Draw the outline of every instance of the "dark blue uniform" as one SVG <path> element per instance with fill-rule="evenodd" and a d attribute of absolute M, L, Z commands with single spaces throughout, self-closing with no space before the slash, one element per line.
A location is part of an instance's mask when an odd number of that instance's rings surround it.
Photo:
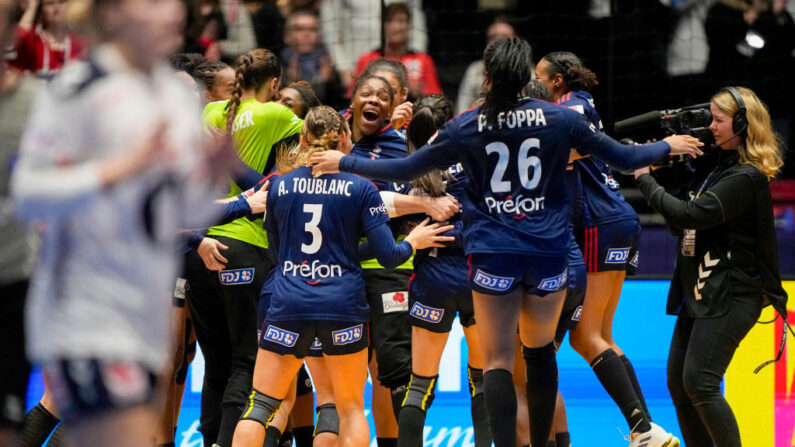
<path fill-rule="evenodd" d="M 645 165 L 669 153 L 671 147 L 665 142 L 649 144 L 640 149 L 617 143 L 602 133 L 582 115 L 569 109 L 533 99 L 523 99 L 514 110 L 500 114 L 494 126 L 486 125 L 486 117 L 477 109 L 466 112 L 449 121 L 424 148 L 404 159 L 375 161 L 345 156 L 340 163 L 340 170 L 356 172 L 383 180 L 403 180 L 417 177 L 434 168 L 444 169 L 460 161 L 469 180 L 463 200 L 464 246 L 471 265 L 470 283 L 474 290 L 492 294 L 505 294 L 522 284 L 528 292 L 542 294 L 558 290 L 566 285 L 570 234 L 568 230 L 569 201 L 564 174 L 570 148 L 574 147 L 584 154 L 594 154 L 617 166 L 628 169 Z"/>
<path fill-rule="evenodd" d="M 404 242 L 396 248 L 385 224 L 389 219 L 379 194 L 371 182 L 358 176 L 347 174 L 328 175 L 313 179 L 310 168 L 300 167 L 273 180 L 269 191 L 265 227 L 270 236 L 271 247 L 277 258 L 277 265 L 269 289 L 271 297 L 260 339 L 260 347 L 282 354 L 306 355 L 316 338 L 322 344 L 324 354 L 345 354 L 357 351 L 367 346 L 367 322 L 369 313 L 357 250 L 359 238 L 366 234 L 383 252 L 383 238 L 377 238 L 376 230 L 387 234 L 388 243 L 393 251 L 386 258 L 378 256 L 383 263 L 403 262 L 411 253 L 411 246 Z"/>
<path fill-rule="evenodd" d="M 620 193 L 620 185 L 613 179 L 611 169 L 602 161 L 592 158 L 585 158 L 574 161 L 573 165 L 581 183 L 584 203 L 582 217 L 575 224 L 575 234 L 584 256 L 588 272 L 619 270 L 629 270 L 634 272 L 634 268 L 637 264 L 637 243 L 640 231 L 640 227 L 637 214 Z M 570 108 L 582 114 L 601 131 L 603 130 L 601 119 L 593 104 L 593 98 L 589 93 L 582 91 L 574 91 L 566 94 L 559 100 L 559 104 Z"/>
<path fill-rule="evenodd" d="M 475 323 L 471 290 L 468 285 L 469 267 L 461 243 L 463 225 L 459 214 L 450 219 L 449 223 L 456 227 L 446 235 L 455 235 L 457 240 L 446 247 L 418 250 L 414 259 L 415 271 L 409 286 L 409 297 L 411 324 L 438 333 L 448 333 L 451 329 L 456 313 L 458 313 L 461 326 L 468 327 Z M 461 202 L 463 199 L 465 186 L 468 181 L 460 164 L 456 164 L 448 169 L 449 178 L 446 187 L 446 192 Z"/>

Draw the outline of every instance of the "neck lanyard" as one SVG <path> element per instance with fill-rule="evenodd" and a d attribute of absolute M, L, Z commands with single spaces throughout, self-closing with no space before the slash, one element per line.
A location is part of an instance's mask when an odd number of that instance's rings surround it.
<path fill-rule="evenodd" d="M 710 173 L 703 182 L 697 192 L 694 198 L 698 198 L 704 190 L 705 189 L 708 182 L 713 175 L 718 170 L 719 166 L 716 166 Z"/>

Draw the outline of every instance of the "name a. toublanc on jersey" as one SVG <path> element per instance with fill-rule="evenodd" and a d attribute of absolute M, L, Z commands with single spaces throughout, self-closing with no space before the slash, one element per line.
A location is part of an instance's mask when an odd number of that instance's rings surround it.
<path fill-rule="evenodd" d="M 353 183 L 352 181 L 340 179 L 314 178 L 293 178 L 292 190 L 288 190 L 285 186 L 285 182 L 280 182 L 277 196 L 281 196 L 293 192 L 305 194 L 344 195 L 350 197 L 351 195 L 350 189 Z"/>

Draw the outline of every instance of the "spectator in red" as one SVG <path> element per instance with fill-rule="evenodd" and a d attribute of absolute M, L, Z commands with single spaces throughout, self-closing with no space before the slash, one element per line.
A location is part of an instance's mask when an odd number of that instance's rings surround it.
<path fill-rule="evenodd" d="M 442 90 L 437 75 L 435 66 L 431 57 L 426 53 L 418 53 L 411 51 L 408 47 L 408 39 L 411 26 L 411 12 L 405 3 L 393 3 L 386 7 L 384 26 L 384 31 L 386 43 L 383 54 L 379 49 L 364 55 L 359 59 L 356 70 L 357 77 L 362 72 L 369 62 L 382 56 L 391 59 L 396 59 L 403 63 L 407 70 L 408 74 L 410 96 L 414 98 L 430 94 L 441 94 Z"/>
<path fill-rule="evenodd" d="M 63 11 L 67 0 L 28 0 L 26 9 L 17 26 L 17 40 L 11 55 L 10 65 L 24 71 L 30 71 L 41 77 L 49 78 L 59 71 L 67 61 L 83 57 L 85 48 L 81 40 L 76 35 L 66 30 Z"/>

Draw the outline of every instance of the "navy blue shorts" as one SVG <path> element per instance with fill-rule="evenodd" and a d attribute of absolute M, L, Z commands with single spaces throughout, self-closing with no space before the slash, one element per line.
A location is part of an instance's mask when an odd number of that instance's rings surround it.
<path fill-rule="evenodd" d="M 304 358 L 314 350 L 326 355 L 345 355 L 355 353 L 367 348 L 369 343 L 368 323 L 362 323 L 335 321 L 315 321 L 293 320 L 294 321 L 263 322 L 258 347 L 282 355 L 293 355 L 299 358 Z"/>
<path fill-rule="evenodd" d="M 581 316 L 583 301 L 584 303 L 587 281 L 587 272 L 584 264 L 570 265 L 568 269 L 569 279 L 565 300 L 555 335 L 555 342 L 559 347 L 567 332 L 576 328 Z"/>
<path fill-rule="evenodd" d="M 64 420 L 101 415 L 117 410 L 155 403 L 157 375 L 141 363 L 118 360 L 101 360 L 93 358 L 85 359 L 66 359 L 49 362 L 42 366 L 42 370 L 46 383 L 51 387 L 54 400 Z"/>
<path fill-rule="evenodd" d="M 625 270 L 633 274 L 637 264 L 638 257 L 637 246 L 641 229 L 638 219 L 628 219 L 590 227 L 579 228 L 576 233 L 578 243 L 583 253 L 588 273 L 607 271 L 620 271 Z"/>
<path fill-rule="evenodd" d="M 468 284 L 468 276 L 469 268 L 465 258 L 456 256 L 442 256 L 418 265 L 415 262 L 415 271 L 409 283 L 409 293 L 410 319 L 411 325 L 438 333 L 450 333 L 455 316 L 458 312 L 461 325 L 465 327 L 472 326 L 475 322 L 474 312 L 471 289 Z"/>
<path fill-rule="evenodd" d="M 543 296 L 562 289 L 566 287 L 568 274 L 567 269 L 568 261 L 567 256 L 553 257 L 548 257 L 514 254 L 495 254 L 475 253 L 469 255 L 468 262 L 470 266 L 469 275 L 469 284 L 472 290 L 481 293 L 493 295 L 504 295 L 522 286 L 525 293 Z"/>

